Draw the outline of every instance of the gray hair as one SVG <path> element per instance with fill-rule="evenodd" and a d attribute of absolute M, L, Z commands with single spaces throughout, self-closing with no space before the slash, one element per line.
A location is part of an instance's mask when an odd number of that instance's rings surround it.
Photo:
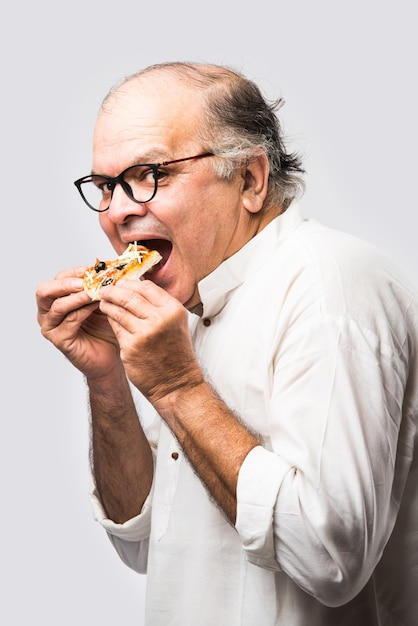
<path fill-rule="evenodd" d="M 123 84 L 151 72 L 168 72 L 175 75 L 183 83 L 201 90 L 207 106 L 204 112 L 204 123 L 200 130 L 200 137 L 210 151 L 222 158 L 213 160 L 214 171 L 218 176 L 228 179 L 232 177 L 236 168 L 256 158 L 263 150 L 269 162 L 269 177 L 267 197 L 264 204 L 265 210 L 278 204 L 284 211 L 293 200 L 304 192 L 303 169 L 299 155 L 286 149 L 283 131 L 276 113 L 285 103 L 282 98 L 269 102 L 262 94 L 258 86 L 238 72 L 223 66 L 181 62 L 169 62 L 150 66 L 126 78 L 108 94 L 103 103 Z"/>

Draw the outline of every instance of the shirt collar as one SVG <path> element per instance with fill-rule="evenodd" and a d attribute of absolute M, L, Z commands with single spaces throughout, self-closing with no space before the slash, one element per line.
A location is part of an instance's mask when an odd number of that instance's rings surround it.
<path fill-rule="evenodd" d="M 295 201 L 285 212 L 274 219 L 259 233 L 248 242 L 237 252 L 218 266 L 213 272 L 200 281 L 198 287 L 203 309 L 202 317 L 211 317 L 219 313 L 228 301 L 232 292 L 248 278 L 253 272 L 258 270 L 270 257 L 284 239 L 300 225 L 303 221 L 299 206 Z"/>

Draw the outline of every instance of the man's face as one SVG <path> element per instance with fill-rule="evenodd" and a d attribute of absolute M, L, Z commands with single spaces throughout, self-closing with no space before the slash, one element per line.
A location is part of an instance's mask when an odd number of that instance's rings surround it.
<path fill-rule="evenodd" d="M 242 202 L 244 177 L 239 173 L 229 182 L 217 178 L 211 169 L 210 158 L 191 160 L 161 168 L 162 178 L 156 195 L 149 203 L 139 204 L 129 199 L 119 184 L 116 187 L 108 210 L 100 214 L 101 226 L 119 255 L 130 242 L 136 241 L 161 252 L 163 259 L 148 277 L 189 308 L 199 303 L 198 282 L 246 243 L 255 234 L 254 215 L 247 211 Z M 207 146 L 201 145 L 198 138 L 198 130 L 201 119 L 201 97 L 170 78 L 143 77 L 140 82 L 136 79 L 125 85 L 113 95 L 98 119 L 94 135 L 93 173 L 115 176 L 128 167 L 140 163 L 152 163 L 192 156 L 207 151 Z"/>

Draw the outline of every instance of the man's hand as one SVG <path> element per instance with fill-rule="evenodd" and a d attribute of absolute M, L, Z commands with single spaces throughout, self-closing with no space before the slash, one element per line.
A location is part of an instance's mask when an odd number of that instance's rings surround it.
<path fill-rule="evenodd" d="M 36 294 L 38 309 L 38 320 L 43 336 L 52 342 L 69 360 L 76 367 L 89 379 L 101 378 L 109 375 L 116 364 L 120 365 L 119 350 L 115 336 L 106 318 L 100 311 L 98 307 L 98 302 L 92 302 L 83 289 L 83 277 L 86 267 L 79 267 L 69 270 L 64 270 L 57 275 L 54 280 L 41 283 L 38 287 Z"/>
<path fill-rule="evenodd" d="M 101 297 L 100 310 L 106 315 L 119 343 L 121 358 L 128 376 L 131 381 L 150 401 L 156 408 L 159 401 L 180 388 L 191 387 L 202 382 L 203 378 L 193 350 L 188 323 L 188 315 L 186 309 L 174 298 L 162 289 L 150 281 L 120 281 L 117 285 L 101 289 Z"/>

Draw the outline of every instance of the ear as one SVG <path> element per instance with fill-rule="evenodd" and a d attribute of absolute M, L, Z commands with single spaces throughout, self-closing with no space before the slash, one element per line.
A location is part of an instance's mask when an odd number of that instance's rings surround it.
<path fill-rule="evenodd" d="M 268 185 L 269 167 L 268 159 L 263 151 L 258 156 L 247 164 L 243 170 L 243 179 L 242 200 L 244 208 L 251 213 L 257 213 L 261 211 L 267 194 Z"/>

